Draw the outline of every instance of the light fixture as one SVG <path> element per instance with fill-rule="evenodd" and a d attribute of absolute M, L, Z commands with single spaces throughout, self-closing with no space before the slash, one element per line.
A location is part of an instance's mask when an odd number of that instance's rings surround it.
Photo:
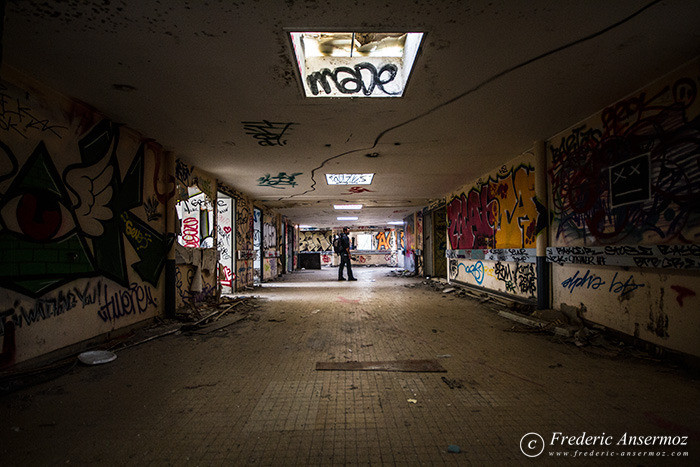
<path fill-rule="evenodd" d="M 313 228 L 312 226 L 308 225 L 299 225 L 298 228 L 301 229 L 309 229 Z"/>
<path fill-rule="evenodd" d="M 402 221 L 391 221 L 386 223 L 389 225 L 402 225 L 405 223 Z"/>
<path fill-rule="evenodd" d="M 358 174 L 330 174 L 325 174 L 327 183 L 329 185 L 367 185 L 371 184 L 373 179 L 374 173 Z"/>
<path fill-rule="evenodd" d="M 327 97 L 336 98 L 340 97 L 359 98 L 382 97 L 402 97 L 423 37 L 423 33 L 400 31 L 370 32 L 349 30 L 342 32 L 305 31 L 290 31 L 289 33 L 303 86 L 305 96 L 318 98 Z"/>
<path fill-rule="evenodd" d="M 339 221 L 351 221 L 358 220 L 358 217 L 356 216 L 341 216 L 336 218 Z"/>
<path fill-rule="evenodd" d="M 358 210 L 363 208 L 363 204 L 334 204 L 334 209 L 339 210 Z"/>

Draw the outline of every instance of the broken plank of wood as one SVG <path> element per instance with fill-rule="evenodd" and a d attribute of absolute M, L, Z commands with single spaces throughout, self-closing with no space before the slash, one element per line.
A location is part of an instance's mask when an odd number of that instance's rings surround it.
<path fill-rule="evenodd" d="M 360 362 L 356 361 L 340 362 L 316 362 L 316 371 L 377 371 L 400 372 L 447 372 L 437 360 L 397 360 L 395 361 L 376 361 Z"/>

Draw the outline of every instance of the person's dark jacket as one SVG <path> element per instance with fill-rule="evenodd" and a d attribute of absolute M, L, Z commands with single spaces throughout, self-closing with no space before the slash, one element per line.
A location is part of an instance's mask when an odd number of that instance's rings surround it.
<path fill-rule="evenodd" d="M 341 233 L 339 239 L 341 254 L 345 255 L 349 255 L 350 245 L 350 240 L 348 235 L 344 233 Z"/>

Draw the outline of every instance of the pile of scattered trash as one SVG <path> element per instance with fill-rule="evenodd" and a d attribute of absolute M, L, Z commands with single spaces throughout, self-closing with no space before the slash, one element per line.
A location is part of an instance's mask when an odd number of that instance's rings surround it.
<path fill-rule="evenodd" d="M 652 355 L 653 350 L 637 348 L 632 342 L 624 342 L 620 337 L 604 327 L 586 321 L 582 315 L 586 310 L 573 307 L 564 307 L 560 310 L 537 310 L 535 305 L 514 300 L 498 295 L 475 289 L 455 283 L 448 283 L 443 279 L 429 277 L 419 282 L 414 281 L 403 286 L 407 288 L 428 288 L 440 293 L 463 299 L 477 300 L 479 304 L 516 323 L 503 330 L 508 332 L 552 335 L 553 340 L 574 345 L 587 353 L 609 358 L 616 358 L 624 356 L 660 361 L 659 355 Z M 393 271 L 388 275 L 396 277 L 416 277 L 415 273 L 403 270 Z"/>

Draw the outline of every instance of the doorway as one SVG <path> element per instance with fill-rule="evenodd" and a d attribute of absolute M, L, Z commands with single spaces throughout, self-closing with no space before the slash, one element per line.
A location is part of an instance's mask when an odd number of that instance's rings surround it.
<path fill-rule="evenodd" d="M 434 210 L 424 214 L 424 259 L 425 275 L 431 277 L 447 277 L 446 244 L 447 230 L 446 217 L 446 208 L 444 205 Z"/>
<path fill-rule="evenodd" d="M 234 251 L 235 239 L 235 200 L 224 193 L 218 191 L 217 196 L 217 240 L 218 262 L 219 266 L 218 271 L 218 282 L 220 289 L 222 295 L 232 294 L 236 268 Z"/>
<path fill-rule="evenodd" d="M 263 261 L 263 257 L 261 249 L 262 247 L 262 211 L 258 208 L 254 208 L 253 212 L 254 218 L 254 223 L 253 227 L 254 231 L 253 242 L 253 247 L 255 255 L 253 267 L 253 279 L 254 284 L 260 284 L 262 281 Z"/>

